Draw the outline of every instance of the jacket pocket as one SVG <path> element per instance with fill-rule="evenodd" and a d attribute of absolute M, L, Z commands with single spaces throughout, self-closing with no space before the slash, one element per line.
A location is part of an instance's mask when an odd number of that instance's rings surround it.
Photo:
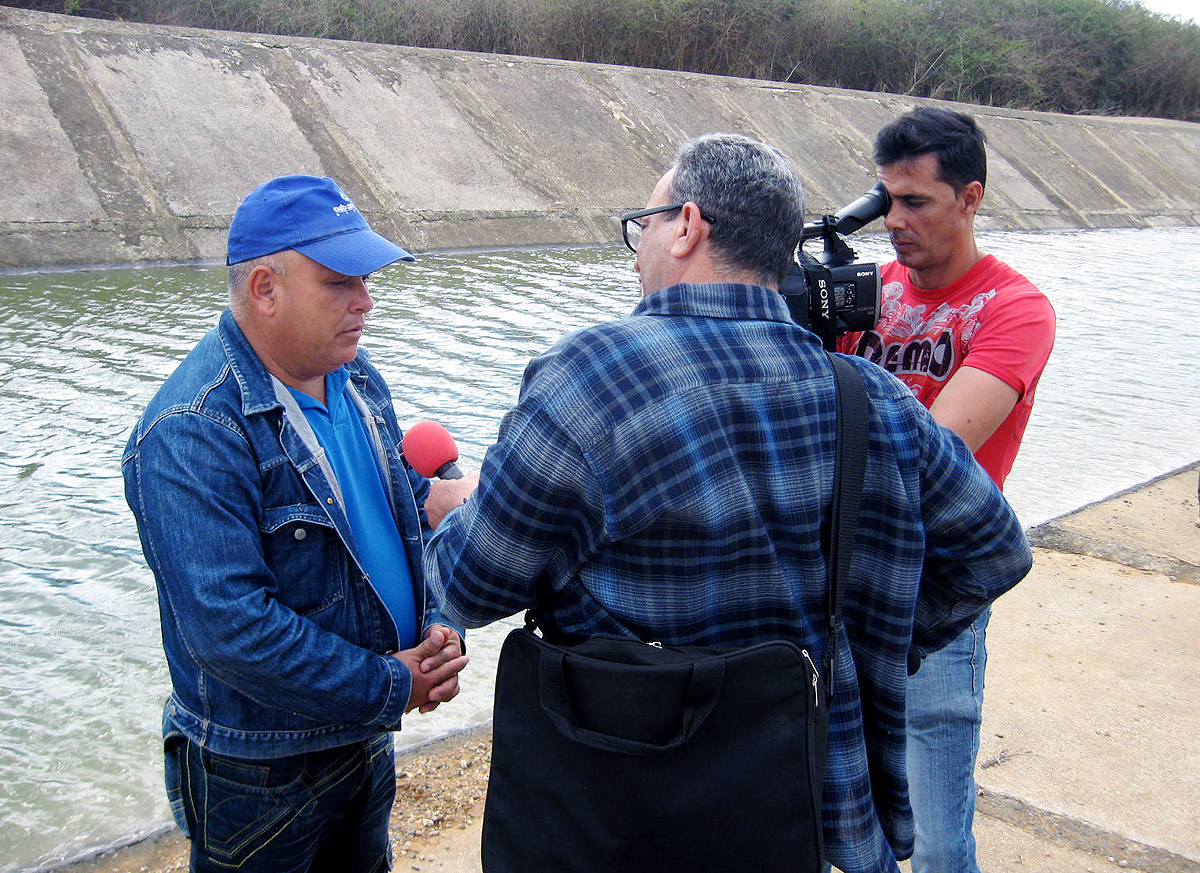
<path fill-rule="evenodd" d="M 320 507 L 314 503 L 265 508 L 262 515 L 261 534 L 265 559 L 275 578 L 275 595 L 280 602 L 300 615 L 312 616 L 344 600 L 347 592 L 347 553 L 337 533 Z"/>

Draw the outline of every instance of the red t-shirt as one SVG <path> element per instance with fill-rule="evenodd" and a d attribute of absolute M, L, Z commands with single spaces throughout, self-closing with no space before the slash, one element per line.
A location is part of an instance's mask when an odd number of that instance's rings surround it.
<path fill-rule="evenodd" d="M 1020 398 L 1003 423 L 974 455 L 1000 488 L 1011 468 L 1033 406 L 1036 386 L 1053 346 L 1056 316 L 1047 298 L 1025 277 L 993 256 L 987 255 L 950 286 L 932 290 L 913 287 L 907 269 L 894 260 L 881 269 L 881 315 L 874 331 L 850 333 L 838 339 L 839 351 L 860 355 L 886 368 L 904 382 L 923 405 L 929 407 L 959 366 L 968 365 L 997 377 L 1017 391 Z"/>

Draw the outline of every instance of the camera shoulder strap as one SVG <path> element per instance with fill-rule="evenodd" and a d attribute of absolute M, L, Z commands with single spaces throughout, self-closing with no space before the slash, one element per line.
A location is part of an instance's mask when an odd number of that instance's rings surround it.
<path fill-rule="evenodd" d="M 836 384 L 837 402 L 836 450 L 829 565 L 829 619 L 830 643 L 826 651 L 826 672 L 831 684 L 833 657 L 842 629 L 842 608 L 858 528 L 866 465 L 869 417 L 869 407 L 865 384 L 860 373 L 845 358 L 833 353 L 827 353 L 832 366 Z"/>

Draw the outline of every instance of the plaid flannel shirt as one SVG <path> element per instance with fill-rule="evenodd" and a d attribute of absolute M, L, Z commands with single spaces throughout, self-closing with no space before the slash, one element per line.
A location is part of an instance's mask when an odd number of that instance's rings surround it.
<path fill-rule="evenodd" d="M 549 593 L 554 621 L 566 635 L 616 634 L 673 644 L 744 645 L 770 638 L 787 638 L 823 657 L 828 639 L 826 612 L 827 567 L 822 545 L 829 524 L 834 464 L 835 395 L 832 369 L 816 336 L 792 323 L 781 295 L 756 285 L 682 284 L 650 294 L 624 319 L 575 331 L 528 365 L 517 406 L 506 415 L 483 463 L 479 491 L 443 521 L 426 552 L 426 575 L 448 616 L 474 627 L 534 606 L 539 590 Z M 862 358 L 848 358 L 866 381 L 871 407 L 867 467 L 860 524 L 843 611 L 846 635 L 835 660 L 823 815 L 827 858 L 846 873 L 897 871 L 896 859 L 911 855 L 912 825 L 905 773 L 905 693 L 909 647 L 923 654 L 946 644 L 1031 568 L 1031 553 L 1015 514 L 960 440 L 937 424 L 897 379 Z"/>

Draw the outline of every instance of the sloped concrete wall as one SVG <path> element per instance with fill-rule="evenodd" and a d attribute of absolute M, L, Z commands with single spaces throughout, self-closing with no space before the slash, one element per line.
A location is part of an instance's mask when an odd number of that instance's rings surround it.
<path fill-rule="evenodd" d="M 334 176 L 378 229 L 417 250 L 619 240 L 616 213 L 641 206 L 681 140 L 714 129 L 743 132 L 777 145 L 793 160 L 806 184 L 812 214 L 834 211 L 872 185 L 871 140 L 878 127 L 918 101 L 909 98 L 757 81 L 525 58 L 101 22 L 0 6 L 0 268 L 222 259 L 229 215 L 249 189 L 275 175 L 299 172 Z M 972 107 L 990 137 L 990 179 L 980 226 L 1013 229 L 1200 224 L 1200 125 L 1147 119 L 1077 117 Z"/>

